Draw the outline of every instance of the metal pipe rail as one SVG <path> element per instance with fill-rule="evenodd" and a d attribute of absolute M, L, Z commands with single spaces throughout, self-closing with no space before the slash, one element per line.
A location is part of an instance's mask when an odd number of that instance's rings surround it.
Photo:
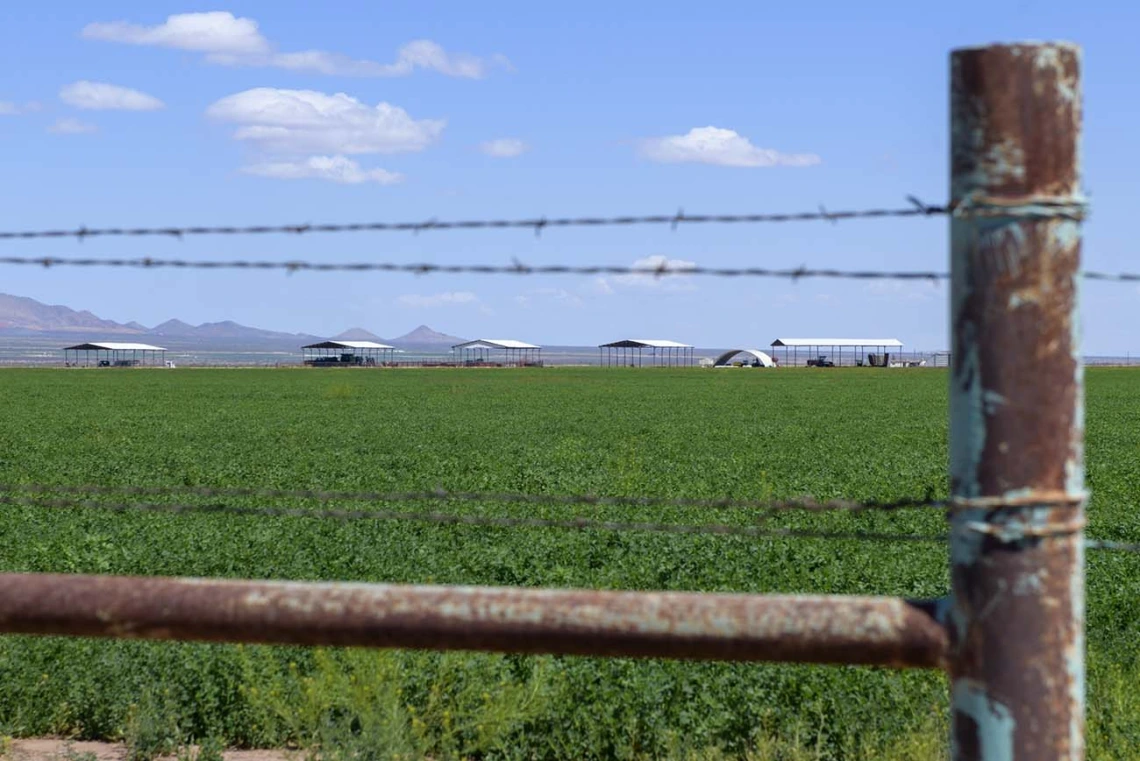
<path fill-rule="evenodd" d="M 948 645 L 946 632 L 933 615 L 939 605 L 886 597 L 820 596 L 770 596 L 676 592 L 635 592 L 291 582 L 45 574 L 0 574 L 0 630 L 5 633 L 276 644 L 450 649 L 576 655 L 856 664 L 897 667 L 943 668 Z"/>

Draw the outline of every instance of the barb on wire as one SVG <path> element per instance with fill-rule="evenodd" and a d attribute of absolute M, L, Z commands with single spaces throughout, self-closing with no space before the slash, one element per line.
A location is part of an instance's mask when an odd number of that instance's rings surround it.
<path fill-rule="evenodd" d="M 47 268 L 59 266 L 136 268 L 167 268 L 213 270 L 226 269 L 331 272 L 373 272 L 414 274 L 553 275 L 640 275 L 656 277 L 671 275 L 689 275 L 723 277 L 755 277 L 797 280 L 803 278 L 930 281 L 934 283 L 948 279 L 947 273 L 930 271 L 885 271 L 798 267 L 793 269 L 738 267 L 671 266 L 666 263 L 650 266 L 590 265 L 527 265 L 515 258 L 509 265 L 485 265 L 375 262 L 335 263 L 301 261 L 215 260 L 211 261 L 176 259 L 140 258 L 99 258 L 2 256 L 0 264 L 41 266 Z"/>
<path fill-rule="evenodd" d="M 385 502 L 436 501 L 485 502 L 562 506 L 573 505 L 635 507 L 684 507 L 714 509 L 738 509 L 770 511 L 847 512 L 894 511 L 909 509 L 944 509 L 949 502 L 933 500 L 931 489 L 924 497 L 909 497 L 890 501 L 820 500 L 810 497 L 782 500 L 723 498 L 686 498 L 639 496 L 555 495 L 513 493 L 451 491 L 440 488 L 429 490 L 385 492 L 379 491 L 352 491 L 280 489 L 253 487 L 161 486 L 56 485 L 48 484 L 0 484 L 0 493 L 135 496 L 189 496 L 204 497 L 314 500 L 318 501 Z"/>
<path fill-rule="evenodd" d="M 112 503 L 78 499 L 62 499 L 35 497 L 15 497 L 0 495 L 0 504 L 33 507 L 67 509 L 89 509 L 123 513 L 136 512 L 219 514 L 242 516 L 303 518 L 345 521 L 391 521 L 503 528 L 544 528 L 701 535 L 725 535 L 761 538 L 789 538 L 905 542 L 948 542 L 947 535 L 920 535 L 914 534 L 777 528 L 760 525 L 692 524 L 602 520 L 580 517 L 561 519 L 465 515 L 436 512 L 411 512 L 382 510 L 281 508 L 277 507 L 250 507 L 219 504 L 148 503 Z"/>
<path fill-rule="evenodd" d="M 804 221 L 831 221 L 876 218 L 927 216 L 949 213 L 945 206 L 927 206 L 912 196 L 906 197 L 917 208 L 885 208 L 828 212 L 821 207 L 819 212 L 686 215 L 682 211 L 666 215 L 636 215 L 601 217 L 577 217 L 483 220 L 405 222 L 389 223 L 385 222 L 234 226 L 123 227 L 88 228 L 17 231 L 0 231 L 0 240 L 56 238 L 133 237 L 158 236 L 180 238 L 193 235 L 234 235 L 334 233 L 345 232 L 410 232 L 417 234 L 425 231 L 495 229 L 532 229 L 538 236 L 545 227 L 590 227 L 646 225 L 667 225 L 674 229 L 680 224 L 715 224 L 774 223 Z"/>

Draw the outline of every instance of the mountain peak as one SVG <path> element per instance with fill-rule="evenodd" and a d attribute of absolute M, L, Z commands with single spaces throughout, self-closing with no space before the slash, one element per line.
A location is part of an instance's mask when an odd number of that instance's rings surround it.
<path fill-rule="evenodd" d="M 421 325 L 405 335 L 392 339 L 392 343 L 415 345 L 442 345 L 451 346 L 463 342 L 464 339 L 439 332 L 425 325 Z"/>
<path fill-rule="evenodd" d="M 194 326 L 178 319 L 170 319 L 152 328 L 149 332 L 156 335 L 177 336 L 192 334 L 195 330 Z"/>
<path fill-rule="evenodd" d="M 333 337 L 331 340 L 354 341 L 371 341 L 379 343 L 385 343 L 385 340 L 379 336 L 365 329 L 358 327 L 352 327 Z"/>

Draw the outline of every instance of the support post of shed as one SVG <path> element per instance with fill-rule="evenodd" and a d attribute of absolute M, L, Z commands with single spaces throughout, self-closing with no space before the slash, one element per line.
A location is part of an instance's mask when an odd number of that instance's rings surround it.
<path fill-rule="evenodd" d="M 1081 201 L 1078 139 L 1081 128 L 1080 50 L 1073 45 L 1033 43 L 962 49 L 951 54 L 951 391 L 951 600 L 947 615 L 951 647 L 951 757 L 956 761 L 1077 761 L 1084 757 L 1083 391 L 1078 318 Z"/>

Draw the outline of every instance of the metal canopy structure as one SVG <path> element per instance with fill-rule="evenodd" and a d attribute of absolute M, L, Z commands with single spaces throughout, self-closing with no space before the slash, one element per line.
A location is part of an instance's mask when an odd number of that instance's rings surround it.
<path fill-rule="evenodd" d="M 451 350 L 459 353 L 464 366 L 491 366 L 542 367 L 541 347 L 536 345 L 512 339 L 477 339 L 454 345 Z M 493 359 L 497 353 L 503 358 L 499 362 Z"/>
<path fill-rule="evenodd" d="M 814 363 L 822 358 L 831 362 L 836 366 L 848 365 L 865 366 L 863 365 L 887 367 L 892 353 L 897 353 L 903 346 L 902 342 L 894 338 L 778 338 L 771 343 L 772 348 L 783 348 L 783 358 L 780 363 L 791 367 L 801 364 Z"/>
<path fill-rule="evenodd" d="M 158 366 L 165 366 L 165 348 L 141 343 L 119 342 L 90 342 L 64 348 L 65 366 L 72 367 L 88 366 L 109 367 L 130 367 L 143 365 Z"/>
<path fill-rule="evenodd" d="M 330 340 L 302 346 L 303 364 L 318 367 L 374 366 L 392 362 L 393 356 L 397 350 L 395 347 L 370 341 L 347 341 Z"/>
<path fill-rule="evenodd" d="M 659 367 L 680 366 L 693 366 L 693 346 L 670 340 L 658 339 L 624 339 L 599 345 L 599 364 L 606 366 L 618 366 L 641 367 L 646 365 Z M 649 351 L 648 364 L 644 354 Z"/>
<path fill-rule="evenodd" d="M 714 362 L 714 367 L 733 367 L 731 360 L 738 355 L 743 354 L 749 355 L 750 358 L 744 366 L 755 367 L 777 367 L 777 363 L 769 354 L 757 349 L 731 349 L 720 355 Z"/>

